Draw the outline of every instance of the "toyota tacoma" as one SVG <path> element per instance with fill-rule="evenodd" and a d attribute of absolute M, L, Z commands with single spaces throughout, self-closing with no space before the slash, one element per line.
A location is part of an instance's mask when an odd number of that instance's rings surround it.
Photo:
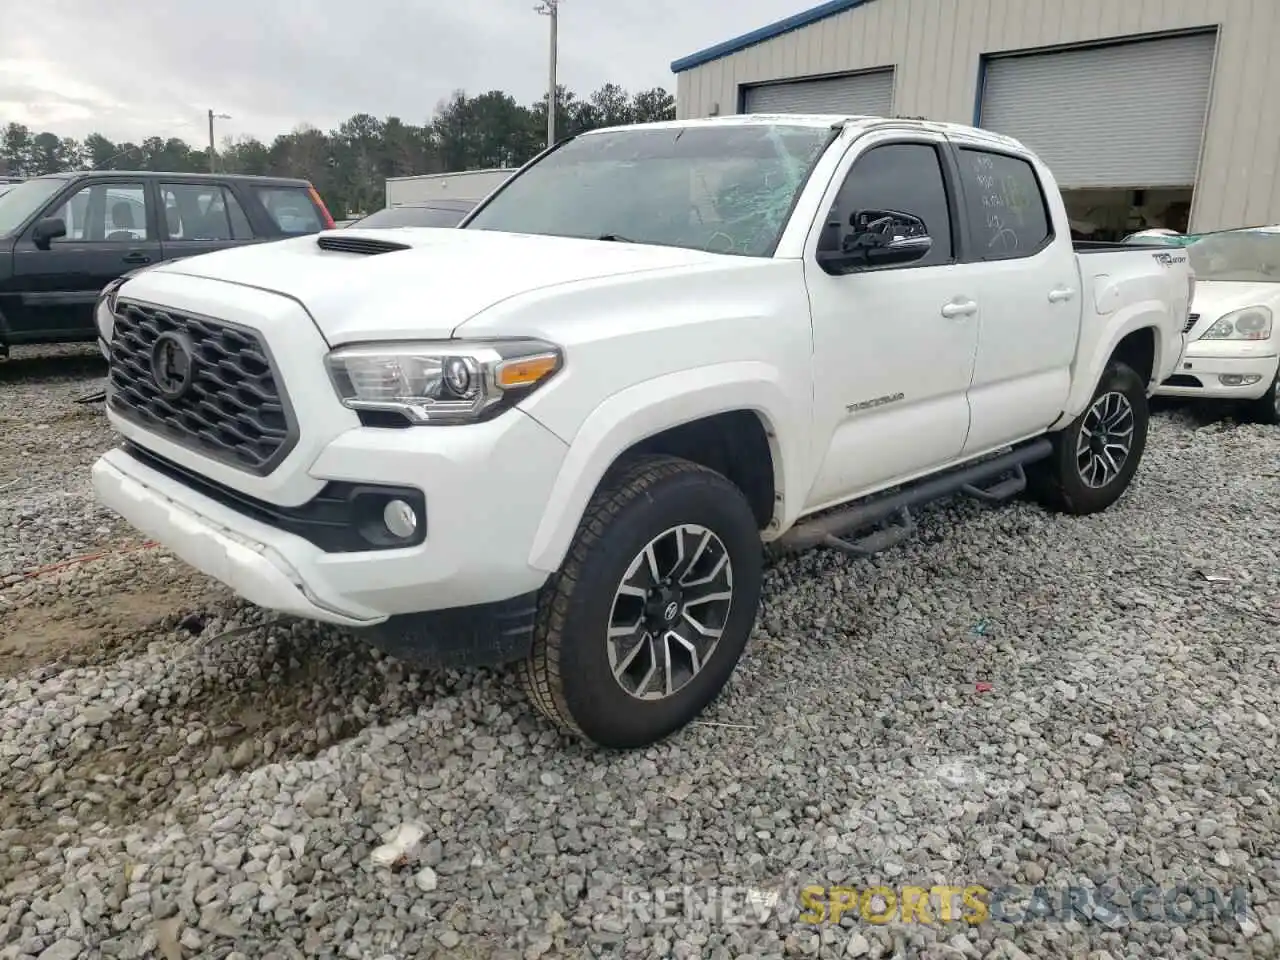
<path fill-rule="evenodd" d="M 516 664 L 535 707 L 563 729 L 609 748 L 640 748 L 679 730 L 717 697 L 740 660 L 756 619 L 766 555 L 821 545 L 865 556 L 909 536 L 913 506 L 956 493 L 996 502 L 1026 493 L 1048 509 L 1078 515 L 1104 510 L 1125 493 L 1144 453 L 1150 392 L 1175 371 L 1194 285 L 1184 250 L 1116 244 L 1074 244 L 1051 169 L 1017 141 L 981 129 L 919 120 L 818 116 L 735 116 L 602 129 L 569 138 L 524 166 L 453 229 L 342 230 L 162 263 L 125 281 L 99 306 L 110 357 L 108 416 L 123 440 L 92 467 L 99 499 L 191 564 L 262 607 L 353 628 L 396 656 L 423 664 Z"/>

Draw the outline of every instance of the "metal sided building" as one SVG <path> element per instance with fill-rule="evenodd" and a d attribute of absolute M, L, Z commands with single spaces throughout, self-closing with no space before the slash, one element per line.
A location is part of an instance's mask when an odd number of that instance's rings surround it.
<path fill-rule="evenodd" d="M 515 169 L 494 168 L 488 169 L 388 178 L 385 183 L 385 203 L 387 207 L 410 203 L 449 198 L 479 202 L 509 178 Z"/>
<path fill-rule="evenodd" d="M 923 117 L 982 126 L 1017 138 L 1042 155 L 1059 180 L 1077 234 L 1105 240 L 1151 225 L 1196 230 L 1280 222 L 1280 54 L 1280 0 L 831 0 L 819 6 L 673 62 L 679 118 L 746 112 L 820 112 Z"/>

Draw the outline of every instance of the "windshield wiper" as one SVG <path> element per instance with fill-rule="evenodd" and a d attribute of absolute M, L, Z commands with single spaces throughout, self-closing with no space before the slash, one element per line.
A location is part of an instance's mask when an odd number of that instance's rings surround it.
<path fill-rule="evenodd" d="M 595 239 L 599 241 L 635 243 L 636 241 L 618 234 L 607 233 L 596 237 Z"/>

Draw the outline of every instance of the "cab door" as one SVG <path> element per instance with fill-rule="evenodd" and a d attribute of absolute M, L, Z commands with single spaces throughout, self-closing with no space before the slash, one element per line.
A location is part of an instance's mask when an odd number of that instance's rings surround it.
<path fill-rule="evenodd" d="M 79 183 L 70 194 L 55 201 L 41 218 L 58 217 L 66 223 L 67 235 L 51 241 L 45 249 L 35 243 L 30 226 L 14 245 L 12 289 L 19 306 L 14 340 L 55 341 L 91 340 L 97 337 L 92 310 L 98 294 L 107 283 L 132 270 L 160 260 L 161 253 L 150 186 L 145 182 L 106 178 Z"/>
<path fill-rule="evenodd" d="M 954 142 L 970 242 L 963 259 L 982 270 L 980 281 L 982 311 L 978 326 L 979 343 L 969 395 L 972 423 L 964 454 L 974 455 L 1039 434 L 1061 415 L 1071 390 L 1083 299 L 1078 260 L 1066 229 L 1057 229 L 1049 200 L 1048 171 L 1040 171 L 1031 158 L 995 145 L 958 139 Z"/>
<path fill-rule="evenodd" d="M 813 323 L 814 376 L 814 458 L 821 461 L 805 507 L 811 511 L 902 481 L 955 460 L 965 445 L 970 423 L 968 393 L 978 341 L 979 293 L 977 267 L 961 263 L 954 161 L 941 135 L 884 131 L 857 138 L 841 164 L 824 204 L 829 212 L 804 262 Z"/>

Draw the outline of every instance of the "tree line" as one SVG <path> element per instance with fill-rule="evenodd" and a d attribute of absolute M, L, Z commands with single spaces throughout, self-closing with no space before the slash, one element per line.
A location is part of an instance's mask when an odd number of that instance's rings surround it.
<path fill-rule="evenodd" d="M 252 137 L 225 139 L 213 158 L 217 171 L 307 178 L 317 187 L 335 218 L 367 212 L 382 207 L 387 177 L 517 166 L 529 160 L 546 145 L 547 97 L 525 106 L 503 91 L 493 90 L 472 97 L 460 89 L 438 104 L 433 117 L 418 126 L 393 116 L 382 119 L 358 113 L 327 133 L 306 124 L 267 143 Z M 0 137 L 0 175 L 33 176 L 80 169 L 191 172 L 210 170 L 209 150 L 174 137 L 151 136 L 139 142 L 114 142 L 97 132 L 80 141 L 50 132 L 34 132 L 21 123 L 8 123 Z M 674 97 L 662 87 L 631 93 L 610 82 L 581 100 L 562 85 L 557 92 L 556 139 L 604 126 L 674 119 Z"/>

